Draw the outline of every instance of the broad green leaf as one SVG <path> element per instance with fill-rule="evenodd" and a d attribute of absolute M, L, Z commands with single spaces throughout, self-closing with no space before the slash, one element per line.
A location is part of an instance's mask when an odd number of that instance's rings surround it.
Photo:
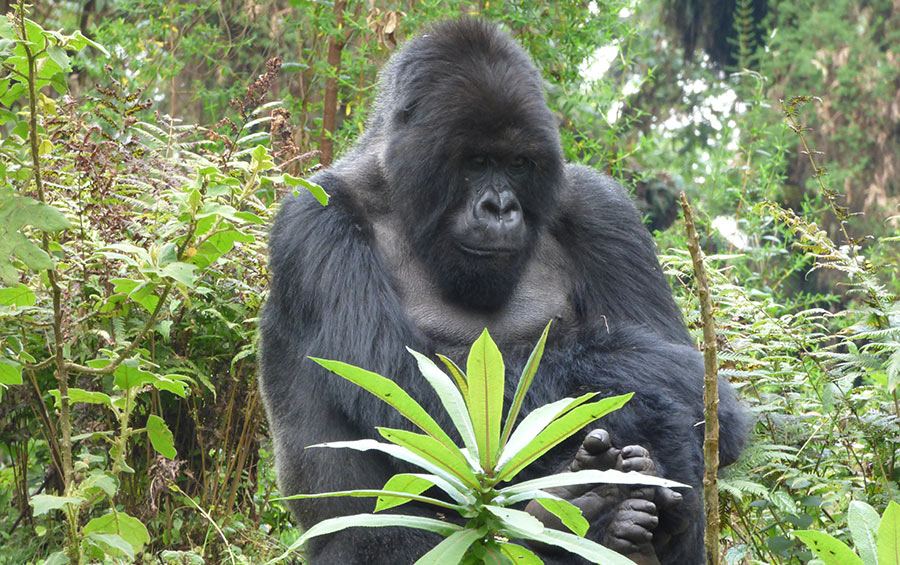
<path fill-rule="evenodd" d="M 70 48 L 77 50 L 81 50 L 85 44 L 93 47 L 103 53 L 106 57 L 110 57 L 109 52 L 101 45 L 83 35 L 80 30 L 76 30 L 67 44 Z"/>
<path fill-rule="evenodd" d="M 9 239 L 12 244 L 12 252 L 27 266 L 34 271 L 52 269 L 54 265 L 51 257 L 42 249 L 29 239 L 19 233 L 15 232 L 8 235 Z"/>
<path fill-rule="evenodd" d="M 505 507 L 490 505 L 486 505 L 483 507 L 496 517 L 501 519 L 504 527 L 512 527 L 518 531 L 525 532 L 532 534 L 538 534 L 546 529 L 542 522 L 530 514 L 524 511 Z"/>
<path fill-rule="evenodd" d="M 543 561 L 535 554 L 521 545 L 510 543 L 500 543 L 502 553 L 506 556 L 516 565 L 543 565 Z"/>
<path fill-rule="evenodd" d="M 289 186 L 301 186 L 307 189 L 316 199 L 323 206 L 327 205 L 329 200 L 329 196 L 322 187 L 317 184 L 302 178 L 294 177 L 286 173 L 281 177 L 284 183 Z"/>
<path fill-rule="evenodd" d="M 84 528 L 82 533 L 86 535 L 94 533 L 103 534 L 114 534 L 119 536 L 129 544 L 135 554 L 141 552 L 146 544 L 151 540 L 147 529 L 141 521 L 134 517 L 122 512 L 115 511 L 91 520 Z"/>
<path fill-rule="evenodd" d="M 876 556 L 877 552 L 876 537 L 878 530 L 880 518 L 876 510 L 866 503 L 861 501 L 852 501 L 849 506 L 847 517 L 847 522 L 853 538 L 854 545 L 864 565 L 878 565 Z"/>
<path fill-rule="evenodd" d="M 113 407 L 113 399 L 108 395 L 98 391 L 87 391 L 82 389 L 70 388 L 68 390 L 69 399 L 71 403 L 76 403 L 99 404 Z M 61 396 L 58 389 L 55 389 L 48 392 L 55 399 L 55 403 L 58 408 Z"/>
<path fill-rule="evenodd" d="M 280 498 L 280 500 L 309 499 L 343 497 L 363 498 L 384 497 L 394 500 L 399 498 L 404 500 L 393 506 L 398 505 L 410 500 L 419 501 L 460 512 L 464 510 L 461 506 L 430 497 L 396 491 L 391 491 L 379 489 L 358 489 L 356 490 L 327 492 L 323 493 L 303 494 L 297 494 Z"/>
<path fill-rule="evenodd" d="M 69 58 L 64 49 L 54 45 L 50 45 L 47 49 L 47 53 L 52 60 L 56 63 L 61 70 L 68 70 L 69 66 Z"/>
<path fill-rule="evenodd" d="M 180 262 L 176 262 L 166 265 L 159 273 L 164 277 L 175 280 L 189 288 L 193 287 L 197 279 L 195 272 L 197 268 L 196 265 Z"/>
<path fill-rule="evenodd" d="M 515 476 L 519 471 L 558 444 L 582 429 L 588 424 L 624 405 L 634 394 L 633 393 L 602 399 L 596 402 L 579 406 L 573 409 L 551 423 L 511 459 L 500 474 L 500 480 L 508 480 Z"/>
<path fill-rule="evenodd" d="M 215 232 L 195 250 L 191 250 L 185 255 L 191 255 L 189 261 L 200 269 L 204 269 L 216 261 L 218 258 L 232 250 L 236 242 L 241 242 L 245 243 L 253 241 L 253 237 L 243 233 L 236 229 L 229 229 Z"/>
<path fill-rule="evenodd" d="M 450 437 L 440 427 L 430 415 L 395 382 L 376 373 L 359 368 L 342 362 L 320 359 L 311 357 L 311 359 L 326 369 L 366 390 L 388 404 L 420 429 L 449 449 L 457 449 Z"/>
<path fill-rule="evenodd" d="M 146 427 L 148 436 L 155 450 L 168 459 L 173 460 L 177 454 L 174 444 L 174 440 L 173 435 L 162 418 L 156 415 L 149 415 Z"/>
<path fill-rule="evenodd" d="M 584 484 L 612 484 L 658 486 L 670 488 L 690 488 L 690 486 L 671 480 L 636 472 L 625 472 L 613 470 L 585 470 L 574 472 L 564 472 L 519 483 L 499 490 L 500 499 L 506 505 L 543 496 L 550 496 L 540 492 L 544 489 Z"/>
<path fill-rule="evenodd" d="M 13 230 L 25 225 L 30 225 L 46 232 L 53 232 L 68 228 L 71 224 L 64 214 L 52 206 L 25 196 L 15 195 L 8 199 L 0 199 L 0 207 L 12 206 L 7 217 Z"/>
<path fill-rule="evenodd" d="M 26 18 L 24 21 L 26 39 L 31 43 L 32 52 L 35 53 L 41 51 L 45 48 L 47 40 L 43 28 L 35 22 Z"/>
<path fill-rule="evenodd" d="M 99 470 L 93 470 L 80 486 L 85 492 L 89 492 L 93 489 L 97 489 L 101 490 L 111 497 L 117 493 L 119 485 L 117 478 L 110 474 Z"/>
<path fill-rule="evenodd" d="M 878 528 L 877 549 L 878 565 L 900 565 L 900 505 L 891 500 L 883 514 Z"/>
<path fill-rule="evenodd" d="M 537 502 L 549 512 L 556 516 L 569 529 L 574 533 L 581 537 L 585 536 L 589 527 L 589 523 L 583 516 L 582 510 L 568 501 L 560 498 L 538 498 Z"/>
<path fill-rule="evenodd" d="M 543 332 L 535 347 L 531 353 L 520 377 L 512 403 L 508 411 L 506 421 L 504 425 L 500 441 L 501 448 L 505 446 L 509 438 L 519 414 L 525 396 L 532 383 L 541 359 L 550 327 L 550 323 L 548 323 Z"/>
<path fill-rule="evenodd" d="M 820 531 L 806 530 L 796 530 L 792 533 L 805 544 L 827 565 L 863 565 L 862 560 L 843 542 L 826 533 Z"/>
<path fill-rule="evenodd" d="M 114 371 L 114 385 L 121 390 L 126 390 L 130 388 L 143 386 L 143 385 L 154 382 L 157 378 L 151 372 L 141 369 L 137 359 L 129 359 L 120 364 Z"/>
<path fill-rule="evenodd" d="M 1 357 L 0 358 L 0 384 L 7 385 L 19 385 L 23 382 L 21 365 L 11 360 Z"/>
<path fill-rule="evenodd" d="M 441 402 L 455 426 L 467 449 L 467 454 L 472 458 L 466 457 L 473 469 L 478 467 L 477 456 L 478 448 L 475 430 L 469 415 L 467 404 L 460 391 L 450 378 L 440 370 L 432 360 L 419 353 L 407 348 L 417 361 L 420 372 L 426 378 L 440 398 Z"/>
<path fill-rule="evenodd" d="M 128 295 L 144 282 L 142 281 L 120 278 L 109 279 L 113 286 L 114 292 Z"/>
<path fill-rule="evenodd" d="M 69 565 L 70 561 L 68 557 L 64 551 L 61 551 L 52 553 L 42 565 Z"/>
<path fill-rule="evenodd" d="M 33 306 L 36 302 L 36 297 L 33 291 L 27 285 L 19 284 L 13 287 L 0 289 L 0 306 L 11 306 L 22 307 Z"/>
<path fill-rule="evenodd" d="M 464 399 L 468 399 L 468 387 L 466 377 L 462 370 L 450 359 L 440 354 L 435 355 L 444 363 L 457 385 Z"/>
<path fill-rule="evenodd" d="M 147 281 L 140 284 L 133 290 L 129 293 L 129 297 L 147 310 L 151 314 L 154 312 L 159 302 L 159 296 L 155 295 L 157 285 L 154 281 Z"/>
<path fill-rule="evenodd" d="M 387 454 L 393 457 L 417 466 L 430 472 L 445 480 L 461 492 L 467 492 L 470 487 L 462 482 L 455 474 L 447 471 L 441 466 L 435 464 L 417 455 L 408 449 L 397 445 L 383 443 L 370 439 L 362 440 L 328 442 L 306 447 L 308 448 L 347 448 L 362 451 L 376 450 Z"/>
<path fill-rule="evenodd" d="M 191 379 L 183 375 L 173 374 L 168 374 L 170 375 L 159 376 L 151 383 L 154 388 L 170 392 L 184 398 L 187 396 L 188 385 L 186 381 L 191 381 Z"/>
<path fill-rule="evenodd" d="M 488 531 L 484 528 L 478 529 L 466 529 L 455 532 L 449 536 L 415 562 L 415 565 L 444 565 L 458 563 L 472 544 L 479 539 L 485 536 Z"/>
<path fill-rule="evenodd" d="M 430 436 L 402 430 L 378 427 L 378 431 L 384 438 L 393 443 L 407 449 L 413 453 L 453 474 L 472 488 L 477 488 L 479 483 L 464 456 L 456 446 L 449 448 L 439 441 Z"/>
<path fill-rule="evenodd" d="M 118 534 L 98 533 L 85 534 L 85 540 L 99 549 L 102 553 L 115 558 L 127 557 L 130 560 L 134 560 L 135 555 L 134 550 L 130 544 Z"/>
<path fill-rule="evenodd" d="M 407 493 L 413 495 L 419 495 L 435 485 L 433 482 L 418 475 L 412 474 L 399 474 L 390 478 L 385 484 L 382 490 L 387 491 Z M 374 513 L 387 509 L 401 505 L 411 499 L 408 497 L 392 497 L 380 496 L 376 502 Z"/>
<path fill-rule="evenodd" d="M 29 502 L 34 509 L 33 514 L 37 516 L 44 514 L 50 511 L 59 509 L 68 504 L 73 504 L 77 505 L 82 503 L 86 500 L 81 497 L 68 497 L 49 495 L 38 494 L 30 497 Z"/>
<path fill-rule="evenodd" d="M 424 517 L 386 514 L 373 515 L 369 514 L 359 514 L 328 519 L 320 522 L 308 530 L 299 538 L 280 556 L 268 563 L 273 564 L 283 560 L 307 541 L 315 537 L 332 533 L 351 527 L 390 527 L 394 526 L 407 527 L 429 531 L 445 536 L 449 536 L 458 531 L 463 530 L 460 526 L 434 519 Z"/>
<path fill-rule="evenodd" d="M 605 565 L 635 565 L 631 560 L 614 551 L 587 539 L 568 533 L 545 527 L 542 532 L 534 534 L 511 527 L 505 527 L 503 534 L 511 538 L 528 539 L 559 547 L 576 554 L 594 563 L 601 563 Z"/>
<path fill-rule="evenodd" d="M 505 445 L 497 463 L 497 471 L 501 471 L 510 460 L 552 422 L 562 415 L 592 399 L 598 393 L 588 393 L 576 398 L 565 398 L 536 408 L 527 415 L 516 428 Z"/>
<path fill-rule="evenodd" d="M 480 464 L 485 471 L 493 470 L 499 454 L 500 423 L 502 417 L 505 382 L 505 369 L 503 360 L 499 350 L 485 329 L 472 346 L 467 361 L 468 407 L 476 437 Z"/>

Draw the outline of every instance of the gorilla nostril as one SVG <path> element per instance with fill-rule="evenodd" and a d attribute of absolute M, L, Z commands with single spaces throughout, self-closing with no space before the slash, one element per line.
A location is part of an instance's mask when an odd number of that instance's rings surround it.
<path fill-rule="evenodd" d="M 480 209 L 481 207 L 481 211 L 485 213 L 491 217 L 501 217 L 501 210 L 497 202 L 492 199 L 488 199 L 481 202 Z"/>
<path fill-rule="evenodd" d="M 489 191 L 482 196 L 475 205 L 474 214 L 476 219 L 482 222 L 497 222 L 505 224 L 518 222 L 521 218 L 521 207 L 518 200 L 512 192 L 508 190 L 501 191 L 503 192 Z"/>

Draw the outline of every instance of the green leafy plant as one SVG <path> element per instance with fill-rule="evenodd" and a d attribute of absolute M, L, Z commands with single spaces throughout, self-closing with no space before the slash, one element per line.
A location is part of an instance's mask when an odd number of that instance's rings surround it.
<path fill-rule="evenodd" d="M 405 526 L 438 533 L 446 538 L 417 561 L 418 565 L 458 563 L 541 563 L 541 559 L 527 548 L 508 541 L 516 538 L 559 547 L 597 563 L 624 564 L 632 562 L 620 554 L 584 538 L 589 526 L 579 508 L 543 489 L 587 483 L 635 484 L 680 487 L 680 483 L 631 472 L 587 470 L 557 474 L 498 488 L 556 445 L 599 418 L 624 405 L 634 393 L 591 401 L 598 393 L 588 393 L 576 398 L 565 398 L 533 410 L 515 427 L 525 396 L 535 376 L 549 329 L 549 323 L 525 365 L 504 422 L 505 366 L 499 350 L 486 329 L 471 347 L 465 372 L 449 359 L 439 355 L 451 375 L 447 375 L 429 358 L 410 349 L 424 377 L 435 390 L 465 446 L 460 449 L 430 415 L 398 385 L 386 377 L 337 361 L 314 359 L 320 365 L 373 394 L 397 410 L 424 433 L 378 427 L 379 433 L 389 444 L 370 439 L 326 443 L 311 447 L 377 450 L 424 469 L 427 473 L 403 473 L 391 477 L 381 490 L 361 490 L 295 495 L 292 499 L 344 496 L 377 498 L 374 514 L 360 514 L 327 519 L 307 530 L 282 557 L 314 537 L 353 527 Z M 466 521 L 464 525 L 418 516 L 377 513 L 411 501 L 430 504 L 455 512 Z M 575 534 L 547 528 L 531 514 L 512 507 L 534 498 Z M 444 492 L 447 501 L 421 494 L 433 487 Z"/>
<path fill-rule="evenodd" d="M 900 565 L 900 505 L 891 501 L 880 519 L 876 510 L 865 502 L 853 501 L 849 506 L 847 518 L 856 553 L 844 542 L 827 533 L 814 530 L 797 530 L 792 533 L 814 552 L 825 565 Z"/>

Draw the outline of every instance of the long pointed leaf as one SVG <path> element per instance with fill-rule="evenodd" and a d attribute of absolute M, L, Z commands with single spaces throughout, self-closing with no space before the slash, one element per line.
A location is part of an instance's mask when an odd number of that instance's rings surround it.
<path fill-rule="evenodd" d="M 575 472 L 564 472 L 519 483 L 499 490 L 498 503 L 511 504 L 535 498 L 534 493 L 543 489 L 584 484 L 596 484 L 600 483 L 609 484 L 657 486 L 671 488 L 691 488 L 690 486 L 675 481 L 633 471 L 625 472 L 614 470 L 593 470 L 589 469 Z"/>
<path fill-rule="evenodd" d="M 499 350 L 486 329 L 471 347 L 467 362 L 467 375 L 469 391 L 468 408 L 476 434 L 479 459 L 482 469 L 486 471 L 493 471 L 499 452 L 499 443 L 505 384 L 505 367 Z"/>
<path fill-rule="evenodd" d="M 532 383 L 541 359 L 552 320 L 547 325 L 530 355 L 521 375 L 517 387 L 512 403 L 508 411 L 506 421 L 501 436 L 500 443 L 501 449 L 505 446 L 518 416 L 525 396 Z"/>
<path fill-rule="evenodd" d="M 405 391 L 393 381 L 376 373 L 342 362 L 315 358 L 309 358 L 328 370 L 366 390 L 388 404 L 420 429 L 446 446 L 454 445 L 452 441 L 447 434 L 427 412 Z"/>
<path fill-rule="evenodd" d="M 398 474 L 390 478 L 385 484 L 382 490 L 393 492 L 400 492 L 412 495 L 419 495 L 435 485 L 431 480 L 421 478 L 412 474 Z M 413 499 L 409 497 L 383 496 L 379 496 L 376 501 L 376 505 L 373 511 L 375 513 L 404 504 Z"/>
<path fill-rule="evenodd" d="M 455 381 L 464 398 L 468 398 L 468 388 L 466 375 L 462 371 L 455 362 L 443 355 L 437 353 L 437 356 L 444 364 Z"/>
<path fill-rule="evenodd" d="M 415 565 L 443 565 L 457 563 L 462 559 L 466 552 L 473 543 L 486 534 L 486 528 L 482 528 L 475 530 L 461 530 L 453 533 L 415 562 Z"/>
<path fill-rule="evenodd" d="M 376 428 L 385 439 L 405 448 L 414 454 L 451 473 L 471 488 L 479 488 L 479 483 L 463 454 L 454 446 L 449 450 L 439 442 L 430 436 L 402 430 L 378 427 Z"/>
<path fill-rule="evenodd" d="M 857 552 L 865 565 L 878 565 L 876 539 L 880 518 L 876 510 L 866 503 L 861 501 L 852 501 L 849 506 L 847 516 L 847 522 Z"/>
<path fill-rule="evenodd" d="M 392 506 L 397 506 L 411 500 L 422 502 L 461 512 L 465 509 L 461 506 L 456 504 L 448 503 L 439 499 L 423 496 L 419 494 L 400 491 L 395 491 L 379 489 L 357 489 L 359 490 L 337 491 L 323 493 L 305 494 L 297 494 L 280 498 L 280 500 L 309 499 L 339 497 L 369 498 L 378 497 L 388 497 L 392 499 L 403 499 L 403 501 Z M 380 509 L 376 508 L 375 513 L 386 508 Z"/>
<path fill-rule="evenodd" d="M 883 514 L 878 528 L 877 549 L 878 565 L 900 565 L 900 506 L 892 500 L 888 505 Z"/>
<path fill-rule="evenodd" d="M 510 508 L 492 505 L 485 505 L 484 508 L 502 521 L 503 525 L 513 527 L 517 530 L 534 534 L 542 532 L 545 528 L 542 522 L 532 515 L 524 511 Z"/>
<path fill-rule="evenodd" d="M 358 440 L 329 442 L 310 446 L 306 448 L 345 448 L 362 451 L 376 450 L 417 466 L 444 479 L 457 488 L 460 492 L 465 492 L 471 487 L 462 482 L 456 475 L 403 447 L 396 445 L 383 443 L 370 439 Z"/>
<path fill-rule="evenodd" d="M 635 565 L 632 561 L 620 554 L 593 541 L 565 532 L 549 528 L 545 528 L 541 533 L 535 534 L 509 527 L 505 527 L 505 533 L 509 538 L 528 539 L 559 547 L 576 554 L 594 563 L 601 563 L 605 565 Z"/>
<path fill-rule="evenodd" d="M 407 348 L 417 361 L 419 370 L 438 395 L 441 402 L 454 424 L 468 450 L 469 460 L 472 466 L 477 468 L 477 443 L 473 424 L 470 418 L 467 405 L 460 391 L 453 382 L 431 359 L 411 349 Z"/>
<path fill-rule="evenodd" d="M 466 491 L 461 491 L 455 486 L 439 476 L 431 474 L 415 473 L 404 473 L 395 475 L 389 479 L 383 488 L 385 490 L 400 490 L 406 492 L 405 488 L 389 488 L 389 485 L 404 485 L 403 481 L 414 479 L 427 482 L 443 491 L 456 502 L 463 506 L 474 504 L 475 498 Z"/>
<path fill-rule="evenodd" d="M 607 398 L 596 402 L 580 406 L 572 410 L 550 424 L 524 448 L 515 455 L 503 469 L 499 476 L 499 480 L 509 480 L 526 466 L 555 446 L 583 428 L 588 424 L 622 406 L 632 397 L 633 393 Z"/>
<path fill-rule="evenodd" d="M 544 565 L 542 560 L 534 553 L 523 546 L 511 543 L 500 543 L 501 549 L 504 555 L 517 565 Z"/>
<path fill-rule="evenodd" d="M 589 529 L 589 523 L 584 517 L 581 509 L 570 502 L 566 500 L 558 498 L 538 498 L 537 501 L 543 508 L 557 517 L 567 528 L 580 537 L 584 537 Z"/>
<path fill-rule="evenodd" d="M 429 518 L 414 516 L 387 514 L 374 515 L 368 514 L 358 514 L 328 519 L 320 522 L 308 530 L 299 538 L 280 556 L 268 562 L 269 565 L 282 561 L 311 538 L 336 532 L 351 527 L 386 527 L 395 526 L 408 527 L 430 531 L 445 536 L 449 536 L 463 528 L 457 525 Z"/>
<path fill-rule="evenodd" d="M 552 422 L 561 416 L 594 397 L 598 393 L 592 392 L 583 395 L 575 399 L 571 398 L 564 398 L 538 408 L 530 412 L 515 429 L 504 448 L 497 462 L 496 471 L 501 473 L 506 464 Z"/>
<path fill-rule="evenodd" d="M 863 565 L 862 560 L 843 542 L 827 533 L 813 530 L 796 530 L 792 533 L 805 544 L 827 565 Z"/>

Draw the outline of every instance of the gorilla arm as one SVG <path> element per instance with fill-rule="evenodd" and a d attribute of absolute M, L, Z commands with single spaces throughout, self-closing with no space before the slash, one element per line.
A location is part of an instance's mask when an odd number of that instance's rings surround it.
<path fill-rule="evenodd" d="M 388 457 L 346 450 L 304 448 L 322 442 L 372 437 L 376 426 L 409 427 L 401 416 L 366 391 L 329 373 L 308 359 L 308 355 L 345 361 L 391 377 L 437 417 L 436 400 L 404 347 L 428 351 L 419 333 L 410 325 L 391 287 L 391 278 L 376 253 L 368 226 L 356 217 L 345 186 L 337 176 L 326 172 L 313 178 L 333 197 L 330 205 L 324 208 L 306 193 L 286 199 L 272 229 L 270 242 L 271 288 L 262 318 L 261 385 L 276 448 L 279 483 L 283 495 L 363 488 L 380 488 L 397 469 Z M 310 556 L 313 563 L 363 562 L 376 555 L 391 559 L 374 539 L 389 533 L 384 530 L 353 529 L 315 541 Z M 296 519 L 306 528 L 328 517 L 372 511 L 372 501 L 353 498 L 329 498 L 289 502 Z M 440 539 L 423 543 L 428 536 L 415 531 L 393 530 L 396 563 L 411 562 Z"/>

